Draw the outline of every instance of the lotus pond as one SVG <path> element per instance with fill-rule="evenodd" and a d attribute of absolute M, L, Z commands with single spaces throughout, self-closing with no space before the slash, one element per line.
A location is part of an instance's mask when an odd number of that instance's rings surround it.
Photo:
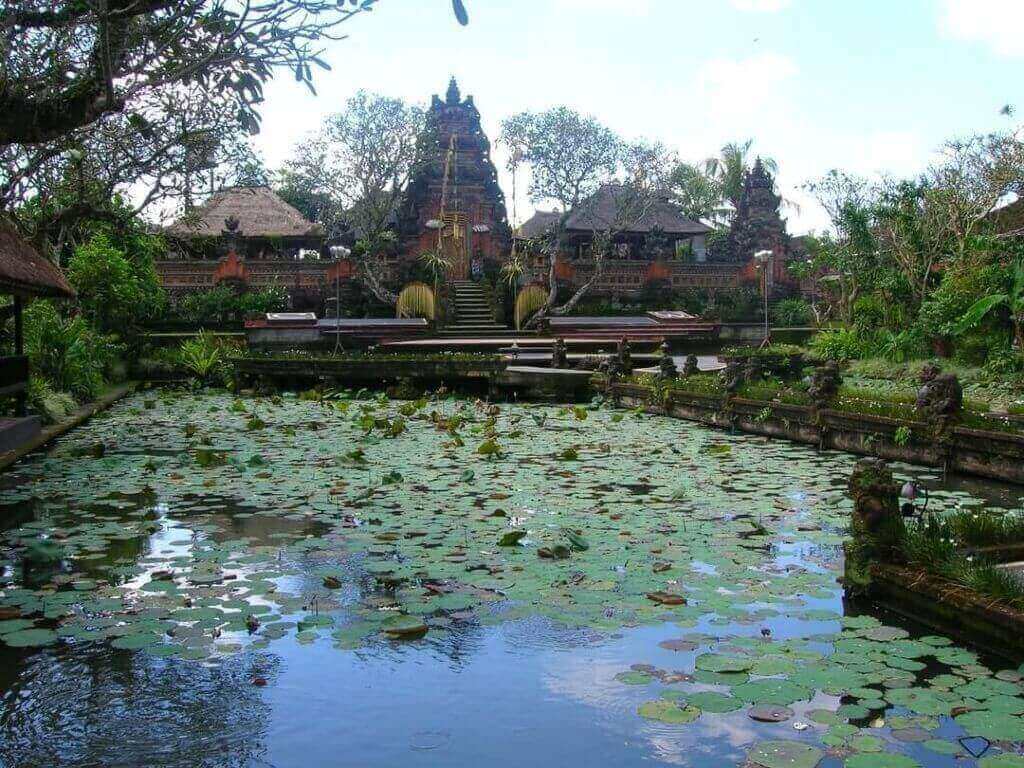
<path fill-rule="evenodd" d="M 1024 767 L 1024 689 L 1020 670 L 892 618 L 850 610 L 838 582 L 850 505 L 843 492 L 854 458 L 604 407 L 488 406 L 468 400 L 256 399 L 167 391 L 135 395 L 0 478 L 0 766 L 399 766 L 644 765 L 885 768 L 961 766 Z M 984 483 L 950 482 L 903 467 L 933 488 L 932 506 L 1020 509 L 1021 490 Z"/>

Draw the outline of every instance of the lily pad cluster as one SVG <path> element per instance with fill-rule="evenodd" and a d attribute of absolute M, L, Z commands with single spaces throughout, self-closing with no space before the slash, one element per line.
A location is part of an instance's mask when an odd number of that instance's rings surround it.
<path fill-rule="evenodd" d="M 748 755 L 756 766 L 803 765 L 825 750 L 865 766 L 909 743 L 953 745 L 938 725 L 951 720 L 960 733 L 1010 744 L 1024 741 L 1020 676 L 1016 670 L 991 671 L 973 654 L 938 636 L 915 637 L 870 617 L 842 616 L 838 570 L 850 509 L 842 490 L 853 459 L 604 407 L 498 406 L 448 396 L 407 402 L 348 395 L 245 399 L 166 391 L 128 399 L 5 476 L 4 498 L 22 520 L 0 535 L 0 644 L 23 647 L 100 643 L 126 652 L 204 660 L 287 642 L 355 649 L 375 643 L 431 643 L 462 624 L 495 624 L 533 617 L 605 634 L 644 625 L 676 628 L 653 652 L 672 655 L 671 670 L 644 663 L 621 671 L 617 681 L 638 693 L 637 718 L 677 727 L 697 727 L 708 718 L 744 717 L 761 728 L 790 728 L 799 716 L 808 726 L 803 739 L 767 739 Z M 934 504 L 968 501 L 966 494 L 936 492 Z M 837 700 L 823 710 L 819 696 Z"/>

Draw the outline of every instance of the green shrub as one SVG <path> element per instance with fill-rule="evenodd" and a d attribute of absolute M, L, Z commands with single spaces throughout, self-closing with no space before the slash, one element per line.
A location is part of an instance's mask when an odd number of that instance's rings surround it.
<path fill-rule="evenodd" d="M 813 321 L 813 315 L 810 304 L 802 298 L 791 298 L 779 301 L 772 309 L 772 316 L 774 324 L 785 326 L 807 326 Z"/>
<path fill-rule="evenodd" d="M 29 382 L 27 398 L 31 410 L 43 416 L 47 422 L 52 423 L 61 421 L 68 417 L 77 407 L 75 399 L 68 393 L 55 391 L 48 381 L 39 376 L 32 376 Z"/>
<path fill-rule="evenodd" d="M 870 353 L 870 345 L 857 330 L 848 328 L 823 331 L 814 336 L 809 345 L 814 356 L 825 360 L 846 361 L 866 356 Z"/>
<path fill-rule="evenodd" d="M 68 392 L 80 400 L 92 399 L 100 393 L 124 349 L 112 337 L 96 332 L 81 315 L 68 319 L 63 318 L 51 302 L 39 300 L 32 303 L 25 312 L 25 341 L 34 374 L 48 379 L 56 390 Z"/>
<path fill-rule="evenodd" d="M 106 231 L 100 231 L 75 249 L 68 266 L 68 279 L 78 293 L 78 299 L 84 315 L 100 331 L 127 336 L 143 321 L 155 316 L 161 311 L 165 298 L 156 275 L 151 253 L 144 251 L 131 256 L 115 245 Z"/>
<path fill-rule="evenodd" d="M 878 334 L 876 342 L 877 351 L 888 361 L 900 363 L 915 359 L 919 359 L 927 356 L 929 352 L 927 342 L 919 329 L 914 328 L 895 333 L 888 331 L 882 331 Z"/>
<path fill-rule="evenodd" d="M 288 308 L 288 294 L 283 288 L 274 286 L 239 294 L 227 285 L 220 285 L 208 290 L 192 293 L 183 298 L 176 308 L 177 314 L 187 321 L 198 324 L 211 323 L 226 323 L 269 312 L 283 311 Z"/>
<path fill-rule="evenodd" d="M 224 385 L 229 383 L 231 371 L 227 359 L 235 346 L 205 331 L 201 331 L 194 337 L 183 342 L 178 351 L 179 360 L 182 367 L 199 380 L 207 384 Z"/>

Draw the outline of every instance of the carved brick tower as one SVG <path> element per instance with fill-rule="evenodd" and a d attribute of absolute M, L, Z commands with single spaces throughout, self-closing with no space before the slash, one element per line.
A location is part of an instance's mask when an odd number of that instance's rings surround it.
<path fill-rule="evenodd" d="M 398 217 L 398 226 L 404 259 L 416 259 L 423 253 L 441 247 L 452 262 L 451 278 L 464 279 L 470 276 L 473 263 L 502 259 L 509 248 L 511 233 L 508 223 L 504 196 L 498 184 L 497 170 L 490 157 L 491 144 L 481 128 L 480 115 L 470 95 L 463 100 L 454 77 L 443 101 L 435 94 L 427 118 L 427 127 L 420 150 L 421 158 L 411 180 Z"/>
<path fill-rule="evenodd" d="M 784 292 L 797 283 L 787 270 L 785 265 L 791 249 L 790 239 L 780 212 L 782 197 L 775 192 L 774 180 L 759 157 L 744 179 L 744 185 L 727 243 L 726 252 L 730 260 L 747 264 L 746 271 L 754 275 L 752 258 L 755 253 L 765 250 L 773 252 L 774 257 L 769 285 L 771 293 Z"/>

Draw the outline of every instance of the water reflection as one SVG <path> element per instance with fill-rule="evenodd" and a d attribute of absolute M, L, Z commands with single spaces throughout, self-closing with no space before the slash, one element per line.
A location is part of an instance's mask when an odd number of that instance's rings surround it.
<path fill-rule="evenodd" d="M 117 468 L 116 457 L 160 457 L 168 463 L 148 489 L 117 490 L 117 478 L 96 474 L 95 497 L 84 501 L 81 489 L 47 485 L 32 462 L 0 480 L 0 487 L 20 500 L 0 505 L 7 531 L 45 529 L 77 541 L 56 595 L 86 577 L 121 586 L 133 611 L 150 612 L 162 631 L 168 610 L 199 609 L 184 648 L 198 650 L 199 660 L 154 657 L 145 650 L 114 650 L 105 635 L 34 650 L 0 647 L 0 766 L 246 766 L 375 765 L 383 766 L 662 765 L 718 766 L 740 763 L 753 742 L 772 737 L 821 744 L 824 727 L 793 728 L 810 713 L 855 701 L 820 692 L 793 704 L 795 718 L 779 724 L 753 722 L 745 710 L 707 714 L 685 726 L 641 720 L 636 708 L 665 689 L 727 692 L 728 686 L 695 681 L 695 660 L 702 652 L 741 653 L 745 643 L 794 644 L 828 655 L 847 607 L 835 578 L 841 568 L 842 492 L 851 457 L 688 428 L 688 437 L 655 461 L 648 431 L 627 432 L 615 449 L 593 449 L 578 466 L 552 462 L 548 453 L 473 465 L 488 480 L 475 488 L 458 479 L 464 467 L 447 456 L 440 476 L 410 460 L 407 497 L 374 497 L 382 471 L 348 467 L 338 456 L 352 447 L 328 429 L 317 429 L 318 442 L 296 451 L 266 440 L 262 455 L 294 476 L 279 478 L 302 491 L 283 502 L 254 481 L 257 471 L 242 460 L 228 488 L 187 484 L 178 424 L 167 418 L 153 434 L 133 435 L 127 419 L 109 425 L 117 440 L 97 468 Z M 595 516 L 640 511 L 609 562 L 537 574 L 523 568 L 487 593 L 489 600 L 471 611 L 454 600 L 442 610 L 423 609 L 428 636 L 410 645 L 383 640 L 377 627 L 402 600 L 415 608 L 431 566 L 440 559 L 464 579 L 486 570 L 495 540 L 473 540 L 460 523 L 502 510 L 501 530 L 522 526 L 535 538 L 563 527 L 559 516 L 569 503 L 588 504 Z M 659 556 L 682 561 L 673 584 L 691 594 L 696 614 L 662 613 L 619 603 L 642 558 L 656 549 Z M 924 472 L 939 501 L 1018 506 L 1020 492 L 980 482 L 949 482 Z M 615 676 L 635 665 L 651 665 L 679 679 L 666 685 L 623 685 Z M 409 539 L 438 556 L 392 582 L 373 565 L 407 566 Z M 241 612 L 255 608 L 263 624 L 281 629 L 273 642 L 238 625 Z M 0 590 L 21 584 L 19 551 L 5 551 Z M 530 578 L 530 601 L 506 601 L 498 588 Z M 604 582 L 599 622 L 578 583 Z M 333 489 L 367 488 L 364 498 L 306 493 L 329 479 Z M 953 765 L 952 759 L 906 745 L 902 750 L 929 766 Z M 296 624 L 311 614 L 335 623 L 306 638 Z M 423 514 L 423 530 L 389 531 L 387 521 Z M 345 535 L 365 535 L 372 557 L 345 549 Z M 190 589 L 165 600 L 149 593 L 169 581 Z M 679 424 L 650 420 L 653 435 L 678 436 Z M 692 636 L 692 650 L 669 650 L 661 642 Z M 699 461 L 710 444 L 730 446 L 731 453 Z M 930 664 L 908 686 L 946 671 Z M 934 732 L 955 739 L 958 728 L 944 720 Z M 343 635 L 353 625 L 371 627 L 366 635 Z M 212 605 L 225 614 L 211 619 L 200 612 Z M 885 623 L 923 633 L 887 615 Z M 852 722 L 866 728 L 878 711 Z M 500 495 L 487 484 L 507 478 Z M 115 527 L 99 535 L 84 524 Z M 436 529 L 456 529 L 455 543 Z M 325 574 L 337 578 L 337 587 L 325 588 Z M 37 482 L 45 494 L 24 493 Z"/>

